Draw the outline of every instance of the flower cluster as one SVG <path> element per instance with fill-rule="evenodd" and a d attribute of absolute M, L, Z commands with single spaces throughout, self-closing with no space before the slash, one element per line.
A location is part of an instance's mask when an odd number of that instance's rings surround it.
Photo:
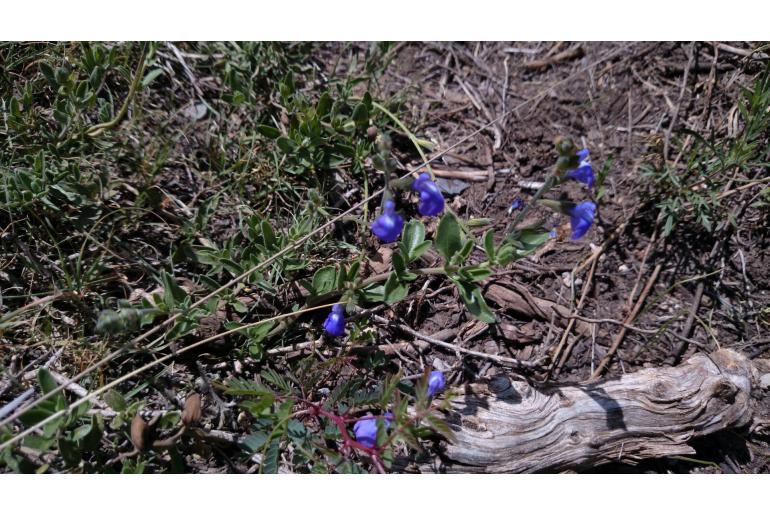
<path fill-rule="evenodd" d="M 596 215 L 597 207 L 593 201 L 586 200 L 576 204 L 572 202 L 544 199 L 540 199 L 540 203 L 570 217 L 571 233 L 571 240 L 578 240 L 586 234 L 593 224 Z M 593 188 L 595 180 L 593 168 L 589 161 L 589 149 L 583 149 L 575 153 L 571 143 L 567 141 L 560 149 L 562 156 L 560 160 L 562 170 L 566 169 L 565 178 L 572 179 L 585 184 L 589 189 Z M 549 236 L 555 237 L 553 230 Z"/>
<path fill-rule="evenodd" d="M 444 209 L 445 201 L 438 187 L 428 173 L 423 172 L 413 182 L 412 189 L 419 193 L 420 198 L 417 211 L 423 216 L 436 216 L 441 214 Z M 391 200 L 386 200 L 383 205 L 382 214 L 375 219 L 371 227 L 372 231 L 379 240 L 384 243 L 391 243 L 398 239 L 404 226 L 404 219 L 395 212 L 395 203 Z"/>
<path fill-rule="evenodd" d="M 377 420 L 379 417 L 368 415 L 359 419 L 353 426 L 353 432 L 356 440 L 364 446 L 370 449 L 375 448 L 377 437 Z M 441 371 L 432 371 L 429 376 L 428 381 L 428 393 L 429 397 L 434 397 L 445 389 L 446 383 L 444 375 Z M 390 429 L 391 423 L 394 419 L 392 412 L 385 412 L 382 416 L 386 430 Z"/>

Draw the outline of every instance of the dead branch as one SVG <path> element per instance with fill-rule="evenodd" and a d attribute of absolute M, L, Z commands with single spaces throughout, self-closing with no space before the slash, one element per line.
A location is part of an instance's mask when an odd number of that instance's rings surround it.
<path fill-rule="evenodd" d="M 469 385 L 462 394 L 451 400 L 451 410 L 444 416 L 455 432 L 456 443 L 445 445 L 441 464 L 423 465 L 423 471 L 474 472 L 539 472 L 583 469 L 612 462 L 636 463 L 643 459 L 694 453 L 688 442 L 694 438 L 726 429 L 748 426 L 760 411 L 751 391 L 758 383 L 759 372 L 752 362 L 742 355 L 723 348 L 709 355 L 697 354 L 681 366 L 645 369 L 611 381 L 538 389 L 522 381 L 499 377 L 484 385 Z"/>

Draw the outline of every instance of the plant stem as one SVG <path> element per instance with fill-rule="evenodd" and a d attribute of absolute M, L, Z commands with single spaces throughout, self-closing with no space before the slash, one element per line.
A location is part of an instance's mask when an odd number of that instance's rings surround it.
<path fill-rule="evenodd" d="M 110 121 L 94 125 L 85 132 L 89 137 L 96 137 L 106 130 L 111 129 L 119 123 L 125 115 L 139 87 L 143 75 L 147 53 L 148 43 L 144 43 L 135 74 L 126 98 L 120 109 L 114 118 Z"/>

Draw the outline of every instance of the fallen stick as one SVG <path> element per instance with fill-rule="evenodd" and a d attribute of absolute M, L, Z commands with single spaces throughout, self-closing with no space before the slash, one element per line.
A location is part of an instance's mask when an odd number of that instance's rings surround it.
<path fill-rule="evenodd" d="M 753 421 L 756 428 L 766 426 L 759 400 L 752 399 L 752 390 L 759 381 L 760 373 L 754 363 L 742 355 L 728 349 L 721 349 L 709 355 L 697 354 L 680 366 L 646 369 L 611 380 L 586 384 L 538 389 L 522 381 L 500 376 L 483 385 L 467 386 L 465 392 L 450 400 L 451 408 L 444 416 L 456 434 L 456 443 L 443 445 L 441 462 L 421 465 L 424 472 L 461 472 L 522 473 L 579 470 L 612 462 L 636 463 L 643 459 L 696 453 L 688 443 L 691 439 L 729 428 L 745 427 Z"/>

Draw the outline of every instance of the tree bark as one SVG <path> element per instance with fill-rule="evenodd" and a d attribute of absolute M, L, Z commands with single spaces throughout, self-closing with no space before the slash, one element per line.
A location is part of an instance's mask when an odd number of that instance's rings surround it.
<path fill-rule="evenodd" d="M 612 462 L 635 463 L 642 459 L 695 453 L 687 443 L 693 438 L 729 428 L 740 428 L 752 422 L 756 400 L 752 399 L 752 387 L 758 390 L 758 372 L 750 360 L 734 351 L 720 350 L 708 355 L 697 355 L 678 367 L 645 369 L 613 380 L 540 389 L 521 381 L 498 376 L 485 385 L 466 386 L 464 393 L 451 399 L 451 409 L 444 415 L 458 438 L 456 442 L 445 445 L 440 462 L 422 466 L 424 471 L 509 473 L 546 472 L 582 469 Z"/>

